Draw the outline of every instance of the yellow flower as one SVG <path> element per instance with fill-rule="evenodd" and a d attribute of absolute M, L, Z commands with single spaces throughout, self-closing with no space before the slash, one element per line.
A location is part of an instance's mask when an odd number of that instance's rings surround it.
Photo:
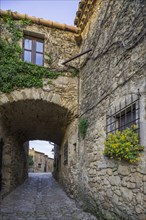
<path fill-rule="evenodd" d="M 124 141 L 125 140 L 125 136 L 123 135 L 121 135 L 121 141 Z"/>
<path fill-rule="evenodd" d="M 140 160 L 139 157 L 140 156 L 139 151 L 144 149 L 144 147 L 139 145 L 139 143 L 138 136 L 133 128 L 128 128 L 121 132 L 119 131 L 114 134 L 110 134 L 106 140 L 105 144 L 105 148 L 104 153 L 110 156 L 115 156 L 119 159 L 117 160 L 121 160 L 122 158 L 127 160 L 131 163 L 135 163 Z"/>

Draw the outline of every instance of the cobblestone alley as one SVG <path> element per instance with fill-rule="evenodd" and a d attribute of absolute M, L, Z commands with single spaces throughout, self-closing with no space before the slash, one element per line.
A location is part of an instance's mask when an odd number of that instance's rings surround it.
<path fill-rule="evenodd" d="M 0 220 L 96 220 L 96 218 L 90 214 L 82 211 L 81 209 L 77 208 L 74 200 L 70 199 L 62 189 L 58 183 L 54 180 L 51 174 L 40 174 L 32 173 L 29 177 L 24 184 L 19 187 L 2 200 L 0 207 Z"/>

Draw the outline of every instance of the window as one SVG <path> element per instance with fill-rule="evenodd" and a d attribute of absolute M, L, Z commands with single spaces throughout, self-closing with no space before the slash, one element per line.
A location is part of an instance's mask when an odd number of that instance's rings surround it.
<path fill-rule="evenodd" d="M 107 114 L 106 131 L 107 136 L 110 133 L 114 133 L 119 130 L 120 131 L 122 131 L 127 128 L 130 127 L 135 124 L 136 126 L 137 133 L 139 134 L 140 126 L 140 105 L 139 98 L 140 96 L 138 92 L 138 95 L 130 95 L 127 99 L 125 98 L 124 102 L 119 103 L 119 105 L 115 106 L 116 107 L 110 109 Z"/>
<path fill-rule="evenodd" d="M 68 163 L 68 142 L 66 142 L 64 146 L 64 165 L 67 165 Z"/>
<path fill-rule="evenodd" d="M 41 163 L 38 163 L 38 168 L 41 168 Z"/>
<path fill-rule="evenodd" d="M 123 131 L 125 128 L 130 127 L 134 124 L 136 124 L 136 105 L 135 103 L 133 104 L 128 108 L 126 108 L 121 112 L 115 116 L 116 123 L 119 124 L 115 127 L 118 127 L 118 130 Z"/>
<path fill-rule="evenodd" d="M 26 62 L 30 62 L 34 64 L 36 64 L 40 66 L 43 66 L 44 54 L 44 43 L 43 39 L 41 39 L 29 36 L 24 36 L 23 45 L 23 60 Z"/>

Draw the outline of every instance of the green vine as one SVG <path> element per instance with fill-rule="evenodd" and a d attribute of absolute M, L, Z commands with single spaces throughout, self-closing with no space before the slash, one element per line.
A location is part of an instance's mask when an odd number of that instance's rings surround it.
<path fill-rule="evenodd" d="M 79 132 L 82 138 L 84 139 L 86 135 L 87 130 L 89 123 L 87 118 L 81 118 L 79 121 Z"/>
<path fill-rule="evenodd" d="M 10 16 L 5 16 L 1 18 L 1 24 L 2 33 L 4 33 L 0 39 L 0 70 L 1 74 L 0 79 L 0 91 L 5 93 L 9 93 L 14 90 L 18 88 L 43 87 L 43 78 L 56 79 L 59 75 L 63 75 L 62 74 L 61 72 L 53 71 L 49 71 L 47 68 L 38 66 L 33 64 L 22 61 L 21 57 L 22 51 L 21 47 L 19 45 L 19 40 L 22 39 L 23 35 L 23 30 L 25 26 L 31 24 L 31 20 L 23 20 L 17 21 L 13 20 Z"/>

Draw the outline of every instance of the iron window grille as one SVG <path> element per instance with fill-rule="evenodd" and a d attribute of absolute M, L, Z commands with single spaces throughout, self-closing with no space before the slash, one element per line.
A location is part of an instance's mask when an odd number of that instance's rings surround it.
<path fill-rule="evenodd" d="M 35 38 L 37 37 L 27 36 L 25 34 L 23 41 L 23 60 L 26 62 L 28 62 L 39 65 L 39 66 L 43 66 L 44 64 L 44 41 L 43 39 Z"/>
<path fill-rule="evenodd" d="M 120 102 L 119 105 L 115 106 L 115 107 L 110 109 L 107 114 L 106 119 L 106 135 L 108 135 L 110 133 L 114 133 L 117 131 L 122 131 L 127 128 L 131 127 L 132 125 L 136 125 L 136 129 L 135 129 L 138 135 L 140 141 L 140 95 L 138 90 L 138 94 L 132 94 L 127 98 L 125 98 L 124 102 Z"/>
<path fill-rule="evenodd" d="M 64 165 L 67 165 L 68 163 L 68 142 L 66 142 L 64 146 Z"/>

